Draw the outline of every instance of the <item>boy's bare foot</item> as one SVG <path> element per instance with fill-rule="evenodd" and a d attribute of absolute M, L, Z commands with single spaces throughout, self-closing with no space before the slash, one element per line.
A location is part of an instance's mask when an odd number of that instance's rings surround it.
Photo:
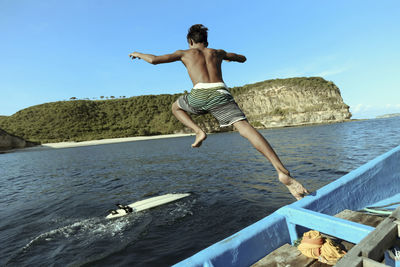
<path fill-rule="evenodd" d="M 303 187 L 303 185 L 289 175 L 288 174 L 280 173 L 279 176 L 279 180 L 285 185 L 286 185 L 291 194 L 298 200 L 302 199 L 305 195 L 309 194 L 308 190 L 307 189 Z"/>
<path fill-rule="evenodd" d="M 196 133 L 196 137 L 195 141 L 192 145 L 193 148 L 197 148 L 201 146 L 202 143 L 207 137 L 206 133 L 203 131 L 198 131 L 200 132 Z"/>

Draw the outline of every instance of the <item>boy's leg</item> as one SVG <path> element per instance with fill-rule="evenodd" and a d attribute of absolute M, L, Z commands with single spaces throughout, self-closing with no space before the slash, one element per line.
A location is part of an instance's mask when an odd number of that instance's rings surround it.
<path fill-rule="evenodd" d="M 206 133 L 193 121 L 186 111 L 180 108 L 177 102 L 177 101 L 173 103 L 172 108 L 172 112 L 176 118 L 186 126 L 190 128 L 196 133 L 196 137 L 195 141 L 192 145 L 192 147 L 200 147 L 202 143 L 207 137 Z"/>
<path fill-rule="evenodd" d="M 233 124 L 242 136 L 248 139 L 254 147 L 268 159 L 272 164 L 278 173 L 279 180 L 288 187 L 291 194 L 297 199 L 301 199 L 304 195 L 309 193 L 301 184 L 291 177 L 289 172 L 284 166 L 275 152 L 266 139 L 253 127 L 249 124 L 247 120 L 242 120 Z"/>

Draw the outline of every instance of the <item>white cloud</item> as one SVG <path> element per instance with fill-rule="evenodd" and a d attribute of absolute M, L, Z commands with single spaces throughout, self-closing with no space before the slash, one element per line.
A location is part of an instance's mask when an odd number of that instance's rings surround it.
<path fill-rule="evenodd" d="M 386 108 L 390 108 L 399 109 L 400 108 L 400 104 L 386 104 L 385 106 Z"/>
<path fill-rule="evenodd" d="M 354 107 L 351 107 L 351 111 L 355 113 L 357 113 L 362 109 L 363 105 L 364 104 L 358 104 Z"/>
<path fill-rule="evenodd" d="M 353 118 L 357 119 L 360 118 L 374 118 L 377 116 L 387 114 L 396 113 L 400 113 L 400 104 L 392 104 L 388 103 L 388 104 L 377 105 L 363 104 L 358 104 L 350 107 L 350 111 L 353 115 Z"/>
<path fill-rule="evenodd" d="M 342 66 L 340 67 L 334 68 L 323 71 L 319 73 L 315 74 L 315 76 L 319 76 L 324 77 L 336 75 L 341 73 L 345 72 L 350 69 L 350 66 Z"/>
<path fill-rule="evenodd" d="M 313 58 L 305 62 L 299 63 L 302 65 L 293 66 L 289 68 L 282 69 L 277 71 L 275 76 L 282 77 L 310 76 L 316 76 L 325 77 L 337 75 L 345 72 L 352 68 L 353 64 L 349 61 L 343 61 L 336 55 L 327 55 Z"/>
<path fill-rule="evenodd" d="M 296 77 L 307 76 L 307 73 L 298 69 L 292 68 L 285 68 L 272 73 L 271 74 L 272 77 L 287 78 Z"/>

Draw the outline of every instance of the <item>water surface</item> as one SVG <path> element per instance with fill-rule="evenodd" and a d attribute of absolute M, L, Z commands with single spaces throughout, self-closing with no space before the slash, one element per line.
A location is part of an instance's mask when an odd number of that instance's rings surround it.
<path fill-rule="evenodd" d="M 36 151 L 25 151 L 0 155 L 0 265 L 17 266 L 167 266 L 175 263 L 255 222 L 294 200 L 284 186 L 279 183 L 272 167 L 250 144 L 236 132 L 210 135 L 200 149 L 192 149 L 190 145 L 195 137 L 185 137 L 83 147 Z M 284 128 L 261 131 L 275 149 L 283 162 L 293 175 L 311 191 L 319 188 L 400 144 L 400 117 L 381 119 L 315 126 Z M 105 220 L 107 210 L 113 209 L 115 203 L 127 204 L 148 197 L 162 194 L 192 192 L 191 196 L 180 201 L 114 220 Z"/>

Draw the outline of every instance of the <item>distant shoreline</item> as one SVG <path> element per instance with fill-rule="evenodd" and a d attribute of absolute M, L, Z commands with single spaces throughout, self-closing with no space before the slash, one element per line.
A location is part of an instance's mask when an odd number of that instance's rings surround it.
<path fill-rule="evenodd" d="M 168 134 L 162 135 L 142 136 L 115 138 L 104 139 L 84 141 L 74 142 L 76 141 L 66 142 L 47 143 L 36 146 L 16 149 L 7 150 L 0 153 L 7 153 L 21 151 L 19 152 L 28 151 L 34 151 L 55 149 L 79 147 L 99 145 L 118 143 L 138 141 L 150 140 L 170 138 L 174 138 L 190 136 L 194 136 L 194 133 L 185 133 L 181 134 Z M 369 119 L 351 119 L 346 121 L 338 122 L 328 122 L 318 123 L 304 124 L 285 126 L 279 126 L 264 128 L 256 128 L 259 130 L 267 130 L 291 127 L 303 127 L 321 125 L 341 123 L 356 121 L 363 121 Z"/>
<path fill-rule="evenodd" d="M 192 136 L 195 134 L 191 133 L 189 134 L 169 134 L 165 135 L 143 136 L 129 137 L 121 138 L 117 138 L 105 139 L 95 140 L 76 142 L 69 142 L 47 143 L 43 144 L 33 147 L 29 147 L 20 149 L 10 150 L 6 152 L 19 151 L 25 151 L 44 150 L 53 149 L 68 148 L 99 145 L 118 143 L 138 141 L 171 138 L 175 138 L 188 136 Z"/>

